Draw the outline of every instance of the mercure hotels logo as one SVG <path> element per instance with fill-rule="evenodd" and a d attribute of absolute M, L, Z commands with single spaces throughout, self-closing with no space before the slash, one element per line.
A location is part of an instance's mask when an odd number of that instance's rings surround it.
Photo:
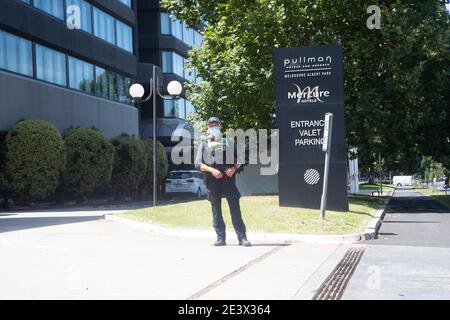
<path fill-rule="evenodd" d="M 298 84 L 293 84 L 297 89 L 297 91 L 288 92 L 288 100 L 297 100 L 297 104 L 304 103 L 318 103 L 316 102 L 323 103 L 323 98 L 328 98 L 330 95 L 330 91 L 324 90 L 320 90 L 319 86 L 314 86 L 316 87 L 308 86 L 302 89 Z"/>

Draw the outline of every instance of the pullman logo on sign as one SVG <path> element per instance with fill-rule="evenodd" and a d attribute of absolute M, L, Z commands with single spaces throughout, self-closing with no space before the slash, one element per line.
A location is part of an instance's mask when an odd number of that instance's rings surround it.
<path fill-rule="evenodd" d="M 304 56 L 300 56 L 300 57 L 291 58 L 287 59 L 284 60 L 284 67 L 289 69 L 290 68 L 295 68 L 308 67 L 320 64 L 320 65 L 325 66 L 330 66 L 332 62 L 332 57 L 330 56 L 317 56 L 313 57 L 313 56 L 308 57 Z"/>
<path fill-rule="evenodd" d="M 314 86 L 316 87 L 309 86 L 302 88 L 296 84 L 293 85 L 297 88 L 297 91 L 288 92 L 288 100 L 297 100 L 297 104 L 304 103 L 324 103 L 323 99 L 330 97 L 330 91 L 324 90 L 320 90 L 320 86 Z"/>

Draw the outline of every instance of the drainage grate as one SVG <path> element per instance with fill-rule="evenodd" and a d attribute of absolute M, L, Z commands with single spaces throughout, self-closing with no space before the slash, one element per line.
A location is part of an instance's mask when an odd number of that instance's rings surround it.
<path fill-rule="evenodd" d="M 317 291 L 312 300 L 339 300 L 342 296 L 347 285 L 352 275 L 364 252 L 365 248 L 363 247 L 356 247 L 348 250 L 346 254 L 328 277 Z"/>

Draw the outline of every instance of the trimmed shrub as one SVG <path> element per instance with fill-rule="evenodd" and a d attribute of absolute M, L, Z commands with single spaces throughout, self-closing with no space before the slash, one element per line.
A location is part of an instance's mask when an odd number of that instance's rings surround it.
<path fill-rule="evenodd" d="M 5 140 L 8 133 L 7 131 L 0 131 L 0 197 L 4 197 L 6 198 L 7 186 L 6 178 L 5 173 L 5 144 Z M 4 200 L 0 198 L 0 203 Z M 7 203 L 7 198 L 6 200 L 5 198 L 5 203 Z"/>
<path fill-rule="evenodd" d="M 116 198 L 125 195 L 132 196 L 136 194 L 138 187 L 144 179 L 147 166 L 147 159 L 144 145 L 141 140 L 127 134 L 123 134 L 112 139 L 111 142 L 115 149 L 114 162 L 111 184 Z"/>
<path fill-rule="evenodd" d="M 75 128 L 69 130 L 65 136 L 64 140 L 66 151 L 66 168 L 63 175 L 63 181 L 64 189 L 77 197 L 78 202 L 81 202 L 95 191 L 110 183 L 112 174 L 114 157 L 114 148 L 109 140 L 99 131 L 93 128 Z"/>
<path fill-rule="evenodd" d="M 145 173 L 145 177 L 142 183 L 141 188 L 151 190 L 153 189 L 153 139 L 144 139 L 142 141 L 145 147 L 145 152 L 147 156 L 147 169 Z M 158 186 L 162 185 L 167 174 L 169 165 L 167 155 L 164 147 L 161 142 L 157 141 L 156 145 L 157 145 L 156 155 L 157 159 L 157 180 Z"/>
<path fill-rule="evenodd" d="M 26 204 L 31 204 L 32 201 L 46 197 L 52 194 L 56 189 L 58 185 L 60 176 L 65 166 L 65 155 L 64 144 L 60 132 L 52 125 L 46 121 L 38 120 L 24 120 L 18 122 L 8 134 L 5 141 L 5 173 L 7 184 L 7 189 L 15 194 Z"/>

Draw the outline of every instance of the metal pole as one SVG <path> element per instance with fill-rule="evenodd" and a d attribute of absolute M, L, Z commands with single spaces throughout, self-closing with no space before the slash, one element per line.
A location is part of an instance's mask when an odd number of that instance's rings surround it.
<path fill-rule="evenodd" d="M 324 142 L 323 140 L 324 145 L 323 149 L 326 153 L 325 154 L 324 177 L 323 184 L 323 190 L 321 199 L 320 214 L 320 219 L 323 220 L 325 219 L 325 214 L 327 198 L 328 181 L 329 173 L 329 165 L 331 146 L 333 114 L 327 113 L 325 117 Z"/>
<path fill-rule="evenodd" d="M 380 196 L 384 195 L 383 194 L 382 179 L 382 173 L 381 158 L 381 153 L 379 153 L 379 167 L 380 183 Z"/>
<path fill-rule="evenodd" d="M 157 183 L 156 162 L 156 116 L 157 90 L 156 70 L 156 66 L 153 66 L 153 78 L 152 82 L 153 88 L 153 206 L 155 207 L 157 204 Z"/>
<path fill-rule="evenodd" d="M 325 218 L 326 203 L 327 197 L 328 180 L 329 170 L 329 152 L 327 151 L 325 155 L 325 159 L 324 176 L 323 189 L 321 201 L 320 216 L 321 220 L 324 220 Z"/>

